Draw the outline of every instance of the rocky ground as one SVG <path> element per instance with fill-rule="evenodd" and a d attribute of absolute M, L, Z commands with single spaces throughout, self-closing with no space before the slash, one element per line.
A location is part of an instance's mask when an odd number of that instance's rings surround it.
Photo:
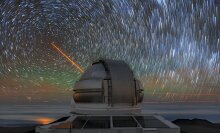
<path fill-rule="evenodd" d="M 191 119 L 193 120 L 187 119 L 178 119 L 172 122 L 174 123 L 180 127 L 181 129 L 181 133 L 220 133 L 220 123 L 213 123 L 206 120 L 200 119 Z"/>

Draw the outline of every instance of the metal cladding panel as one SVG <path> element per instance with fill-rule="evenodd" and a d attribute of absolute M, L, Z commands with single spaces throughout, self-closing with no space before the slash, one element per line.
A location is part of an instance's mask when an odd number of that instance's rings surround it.
<path fill-rule="evenodd" d="M 99 79 L 103 79 L 107 77 L 109 75 L 107 75 L 105 70 L 102 64 L 95 64 L 93 65 L 86 70 L 85 73 L 81 76 L 80 80 L 93 79 L 97 78 Z"/>
<path fill-rule="evenodd" d="M 81 103 L 79 102 L 84 103 L 102 103 L 104 99 L 103 100 L 103 96 L 102 92 L 84 92 L 82 93 L 75 93 L 73 94 L 74 100 L 76 103 Z"/>
<path fill-rule="evenodd" d="M 103 92 L 104 91 L 102 87 L 102 80 L 100 79 L 91 79 L 89 80 L 82 80 L 77 82 L 74 88 L 74 92 L 73 97 L 75 102 L 81 102 L 90 103 L 94 103 L 98 102 L 99 103 L 104 101 L 104 97 Z"/>
<path fill-rule="evenodd" d="M 91 79 L 87 80 L 81 80 L 77 82 L 76 83 L 74 89 L 75 90 L 79 90 L 88 89 L 92 90 L 93 89 L 102 89 L 102 79 Z"/>
<path fill-rule="evenodd" d="M 123 61 L 119 61 L 105 60 L 104 62 L 108 69 L 110 74 L 112 84 L 111 97 L 112 100 L 111 101 L 113 106 L 117 104 L 127 104 L 132 105 L 134 104 L 135 92 L 135 86 L 133 74 L 131 70 L 128 65 L 124 62 Z"/>

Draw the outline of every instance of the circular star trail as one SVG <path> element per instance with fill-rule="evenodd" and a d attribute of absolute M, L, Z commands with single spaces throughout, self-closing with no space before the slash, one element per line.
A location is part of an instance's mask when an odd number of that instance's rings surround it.
<path fill-rule="evenodd" d="M 140 0 L 93 0 L 89 1 L 85 0 L 56 0 L 52 1 L 44 0 L 35 1 L 13 0 L 4 0 L 0 2 L 0 95 L 2 99 L 10 101 L 34 102 L 35 101 L 40 102 L 61 101 L 68 94 L 72 94 L 71 90 L 74 84 L 80 78 L 80 72 L 76 69 L 50 45 L 54 42 L 70 57 L 85 69 L 94 61 L 102 58 L 123 60 L 128 63 L 133 70 L 135 74 L 143 83 L 145 90 L 145 102 L 200 102 L 219 101 L 220 91 L 220 3 L 216 0 L 148 0 L 144 1 Z"/>

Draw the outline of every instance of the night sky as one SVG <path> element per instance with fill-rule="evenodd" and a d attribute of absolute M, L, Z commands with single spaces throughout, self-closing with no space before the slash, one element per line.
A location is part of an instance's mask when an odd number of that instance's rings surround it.
<path fill-rule="evenodd" d="M 220 102 L 220 2 L 216 0 L 111 0 L 7 0 L 2 0 L 0 3 L 0 103 L 17 103 L 21 104 L 28 103 L 62 103 L 70 101 L 70 98 L 74 84 L 79 78 L 81 74 L 74 66 L 53 48 L 51 44 L 55 42 L 69 57 L 75 61 L 85 69 L 90 66 L 92 62 L 102 58 L 123 60 L 129 64 L 137 78 L 141 80 L 145 89 L 145 97 L 144 102 Z"/>

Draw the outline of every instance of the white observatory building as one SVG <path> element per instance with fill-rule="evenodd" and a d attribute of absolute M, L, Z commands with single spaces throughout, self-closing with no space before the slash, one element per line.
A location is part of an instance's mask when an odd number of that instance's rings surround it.
<path fill-rule="evenodd" d="M 94 63 L 84 72 L 79 81 L 75 85 L 73 91 L 73 95 L 71 103 L 71 116 L 65 119 L 61 119 L 48 125 L 36 127 L 36 133 L 180 133 L 180 128 L 174 124 L 169 121 L 158 115 L 148 114 L 142 114 L 140 105 L 143 99 L 143 88 L 139 80 L 135 79 L 132 71 L 126 63 L 122 61 L 114 60 L 101 60 Z"/>

